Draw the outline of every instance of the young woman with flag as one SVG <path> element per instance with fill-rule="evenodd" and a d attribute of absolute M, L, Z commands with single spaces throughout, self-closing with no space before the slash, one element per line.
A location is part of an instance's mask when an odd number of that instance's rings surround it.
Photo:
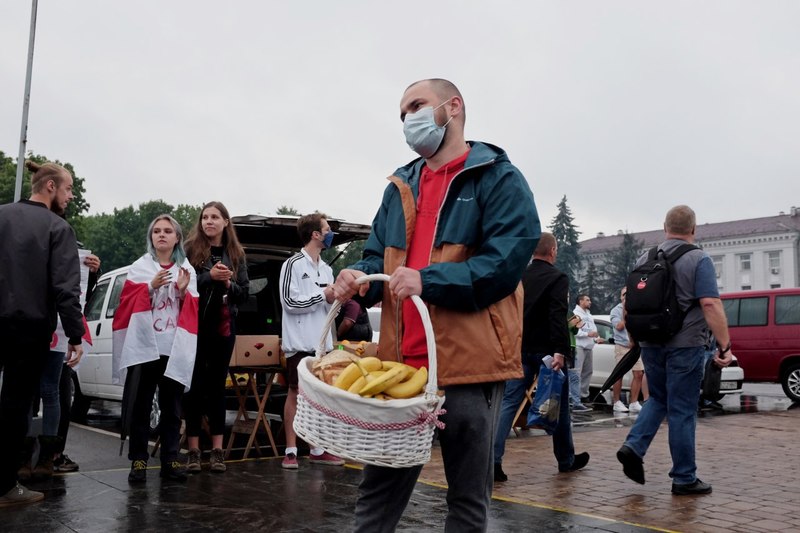
<path fill-rule="evenodd" d="M 161 415 L 159 429 L 161 452 L 161 477 L 174 480 L 186 480 L 185 468 L 178 460 L 181 418 L 181 402 L 184 391 L 190 389 L 197 342 L 198 297 L 195 271 L 186 257 L 182 242 L 183 237 L 180 225 L 170 215 L 160 215 L 150 224 L 148 231 L 147 252 L 131 265 L 113 321 L 113 367 L 115 382 L 125 382 L 123 398 L 123 432 L 130 431 L 129 458 L 132 462 L 129 483 L 146 482 L 146 474 L 152 402 L 157 387 Z"/>

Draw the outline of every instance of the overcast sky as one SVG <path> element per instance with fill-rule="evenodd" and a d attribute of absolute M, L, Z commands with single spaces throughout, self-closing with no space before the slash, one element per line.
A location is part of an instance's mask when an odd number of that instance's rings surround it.
<path fill-rule="evenodd" d="M 633 232 L 660 228 L 666 209 L 681 202 L 694 206 L 700 223 L 777 215 L 800 202 L 800 1 L 547 2 L 407 1 L 397 2 L 142 0 L 131 2 L 42 0 L 39 5 L 27 149 L 72 163 L 84 179 L 92 214 L 160 198 L 172 204 L 221 200 L 233 214 L 273 214 L 280 205 L 370 224 L 390 174 L 415 156 L 405 144 L 398 110 L 401 93 L 410 82 L 429 77 L 445 77 L 461 88 L 467 107 L 466 137 L 501 145 L 530 182 L 543 225 L 548 226 L 564 193 L 584 238 L 621 229 Z M 18 153 L 31 1 L 0 2 L 0 149 L 14 158 Z"/>

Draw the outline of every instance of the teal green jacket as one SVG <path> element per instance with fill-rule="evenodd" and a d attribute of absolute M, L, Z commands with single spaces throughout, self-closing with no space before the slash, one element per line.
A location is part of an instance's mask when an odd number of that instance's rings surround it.
<path fill-rule="evenodd" d="M 470 142 L 471 148 L 463 171 L 454 177 L 446 193 L 439 215 L 429 265 L 420 270 L 423 285 L 421 297 L 428 305 L 437 343 L 440 385 L 495 381 L 520 377 L 519 350 L 521 338 L 522 291 L 520 280 L 540 237 L 540 224 L 532 193 L 527 182 L 502 149 L 485 143 Z M 420 175 L 425 160 L 417 159 L 396 171 L 385 191 L 361 260 L 350 267 L 368 274 L 381 273 L 392 274 L 397 267 L 405 265 L 407 247 L 413 236 Z M 383 300 L 380 350 L 381 358 L 400 359 L 398 338 L 402 337 L 401 307 L 387 287 L 373 283 L 365 300 L 367 306 Z M 483 354 L 476 366 L 474 353 Z"/>
<path fill-rule="evenodd" d="M 469 259 L 459 262 L 437 262 L 421 270 L 423 288 L 422 299 L 429 303 L 466 311 L 481 309 L 507 296 L 515 290 L 538 242 L 541 227 L 532 192 L 523 175 L 510 161 L 504 150 L 490 144 L 470 141 L 471 149 L 462 172 L 454 178 L 445 196 L 434 238 L 434 249 L 442 248 L 445 243 L 462 245 L 471 251 Z M 369 274 L 384 272 L 384 254 L 387 247 L 406 250 L 408 237 L 400 190 L 394 183 L 385 189 L 381 206 L 372 223 L 372 232 L 366 244 L 362 260 L 351 267 Z M 418 158 L 395 172 L 395 176 L 410 187 L 415 205 L 419 192 L 419 177 L 425 160 Z M 373 296 L 371 304 L 378 300 L 378 293 Z"/>

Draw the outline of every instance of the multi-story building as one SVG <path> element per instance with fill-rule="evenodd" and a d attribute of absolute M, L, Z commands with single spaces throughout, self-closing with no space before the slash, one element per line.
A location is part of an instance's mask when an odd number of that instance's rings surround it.
<path fill-rule="evenodd" d="M 699 224 L 696 230 L 696 243 L 709 254 L 714 262 L 720 292 L 726 292 L 800 286 L 800 208 L 792 207 L 788 215 L 782 212 L 776 216 L 726 222 Z M 602 267 L 609 252 L 620 247 L 624 233 L 620 231 L 615 235 L 607 236 L 601 233 L 594 238 L 581 242 L 582 278 L 591 261 L 598 268 Z M 657 245 L 665 237 L 662 229 L 631 234 L 635 239 L 647 248 Z"/>

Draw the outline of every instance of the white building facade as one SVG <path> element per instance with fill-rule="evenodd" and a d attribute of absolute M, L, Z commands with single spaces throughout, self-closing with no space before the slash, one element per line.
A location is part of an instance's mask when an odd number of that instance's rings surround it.
<path fill-rule="evenodd" d="M 790 288 L 800 286 L 800 208 L 792 207 L 789 213 L 771 217 L 697 225 L 696 242 L 710 255 L 714 263 L 720 292 L 731 292 L 745 290 L 760 290 L 774 288 Z M 601 234 L 594 238 L 581 242 L 582 273 L 580 277 L 584 276 L 591 261 L 598 269 L 604 265 L 608 253 L 619 248 L 622 242 L 622 231 L 616 235 L 608 236 Z M 645 248 L 649 248 L 663 241 L 665 233 L 661 230 L 631 234 L 635 240 L 643 243 Z"/>

